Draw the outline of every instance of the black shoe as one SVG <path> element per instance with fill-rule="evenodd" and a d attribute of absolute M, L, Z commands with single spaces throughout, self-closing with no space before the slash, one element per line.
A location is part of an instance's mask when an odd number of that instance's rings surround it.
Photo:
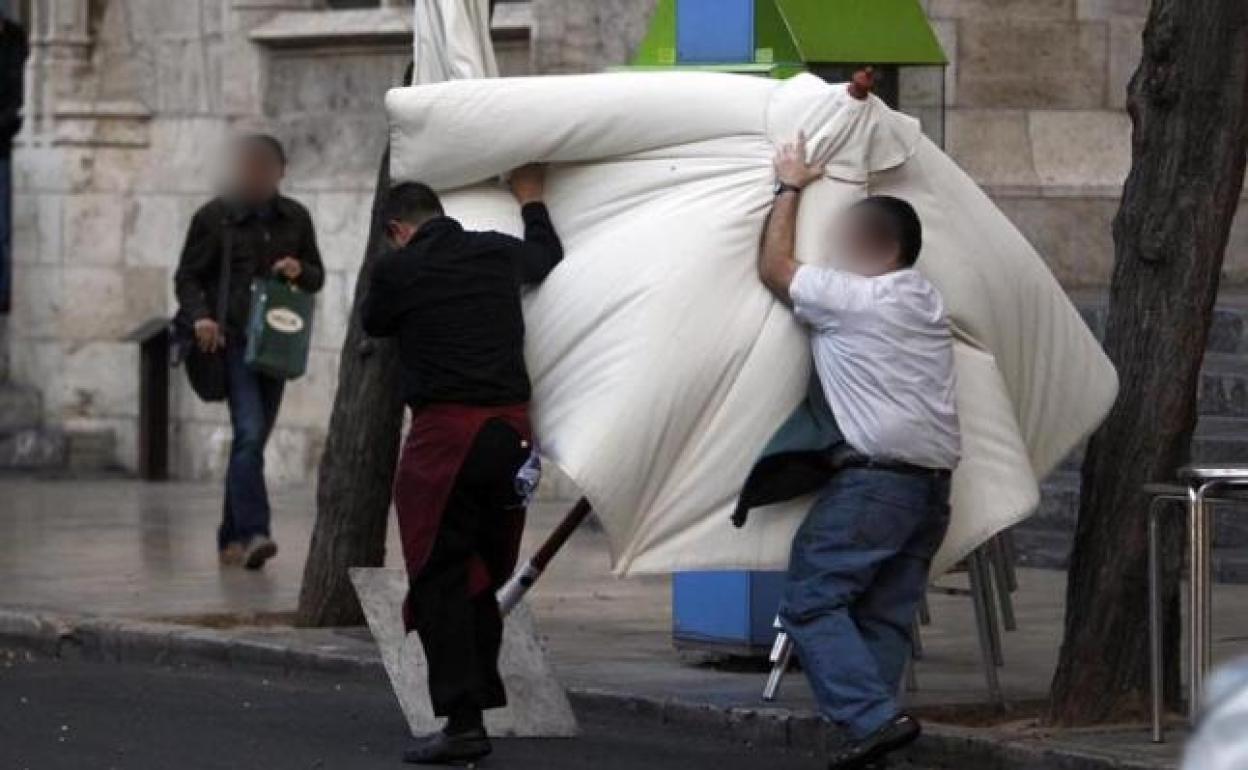
<path fill-rule="evenodd" d="M 873 733 L 862 739 L 851 743 L 832 756 L 828 766 L 829 770 L 865 770 L 879 764 L 887 754 L 904 747 L 915 741 L 919 737 L 921 730 L 919 723 L 912 717 L 906 714 L 900 714 Z"/>
<path fill-rule="evenodd" d="M 436 765 L 462 765 L 480 760 L 491 753 L 492 747 L 484 728 L 479 728 L 452 736 L 441 732 L 415 739 L 413 744 L 404 754 L 402 761 L 413 764 Z"/>

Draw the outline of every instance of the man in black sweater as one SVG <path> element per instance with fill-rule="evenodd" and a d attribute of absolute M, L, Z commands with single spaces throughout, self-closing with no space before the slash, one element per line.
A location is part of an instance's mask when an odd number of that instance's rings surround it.
<path fill-rule="evenodd" d="M 29 51 L 25 30 L 17 22 L 5 17 L 0 10 L 0 315 L 9 313 L 11 290 L 11 155 L 12 141 L 22 126 L 23 87 L 25 64 Z"/>
<path fill-rule="evenodd" d="M 478 759 L 491 752 L 481 712 L 506 705 L 506 698 L 497 665 L 503 626 L 495 593 L 515 569 L 526 504 L 516 487 L 516 475 L 533 451 L 528 412 L 530 383 L 525 363 L 521 288 L 543 281 L 562 259 L 562 248 L 543 203 L 544 171 L 539 165 L 515 170 L 510 182 L 525 224 L 524 240 L 493 232 L 470 232 L 444 214 L 438 195 L 422 184 L 404 183 L 390 190 L 386 206 L 387 228 L 395 250 L 378 260 L 362 310 L 363 329 L 372 336 L 397 338 L 404 398 L 413 415 L 396 474 L 394 498 L 410 589 L 403 611 L 407 629 L 418 632 L 427 657 L 430 696 L 436 715 L 448 718 L 444 731 L 419 739 L 405 754 L 405 761 L 421 764 L 461 763 Z"/>

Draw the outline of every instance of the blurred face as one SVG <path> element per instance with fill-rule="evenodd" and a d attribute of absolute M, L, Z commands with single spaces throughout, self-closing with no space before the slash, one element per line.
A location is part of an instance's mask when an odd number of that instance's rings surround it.
<path fill-rule="evenodd" d="M 235 149 L 234 165 L 235 188 L 247 202 L 258 203 L 267 201 L 277 194 L 286 169 L 281 161 L 271 149 L 258 143 L 250 142 L 240 142 Z"/>
<path fill-rule="evenodd" d="M 887 238 L 882 237 L 871 226 L 868 215 L 858 209 L 851 209 L 844 214 L 842 233 L 841 251 L 842 257 L 838 265 L 841 269 L 868 277 L 883 275 L 900 268 L 899 253 L 899 245 Z"/>

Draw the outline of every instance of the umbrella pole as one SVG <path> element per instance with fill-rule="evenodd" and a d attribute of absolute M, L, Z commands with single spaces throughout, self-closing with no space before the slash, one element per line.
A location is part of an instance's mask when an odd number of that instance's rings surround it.
<path fill-rule="evenodd" d="M 568 513 L 529 561 L 519 569 L 497 593 L 497 597 L 501 614 L 506 615 L 519 603 L 540 577 L 550 562 L 580 525 L 586 520 L 592 511 L 592 507 L 586 498 L 581 498 Z"/>

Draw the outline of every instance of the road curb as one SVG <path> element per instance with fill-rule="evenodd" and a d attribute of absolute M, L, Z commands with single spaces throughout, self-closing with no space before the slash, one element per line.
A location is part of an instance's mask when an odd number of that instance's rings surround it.
<path fill-rule="evenodd" d="M 0 643 L 51 656 L 114 662 L 171 665 L 226 665 L 248 669 L 387 677 L 380 658 L 339 651 L 329 646 L 298 646 L 277 641 L 240 638 L 230 631 L 164 623 L 83 616 L 78 617 L 0 608 Z M 762 748 L 779 748 L 820 753 L 841 743 L 840 733 L 814 714 L 781 708 L 744 708 L 689 701 L 676 698 L 662 699 L 598 688 L 573 687 L 568 694 L 577 713 L 600 712 L 618 716 L 622 710 L 639 719 L 705 736 Z M 1170 770 L 1172 765 L 1159 761 L 1125 759 L 1065 747 L 1056 749 L 1037 738 L 990 729 L 978 729 L 928 723 L 923 737 L 906 755 L 910 762 L 927 766 L 956 767 L 960 770 Z"/>

